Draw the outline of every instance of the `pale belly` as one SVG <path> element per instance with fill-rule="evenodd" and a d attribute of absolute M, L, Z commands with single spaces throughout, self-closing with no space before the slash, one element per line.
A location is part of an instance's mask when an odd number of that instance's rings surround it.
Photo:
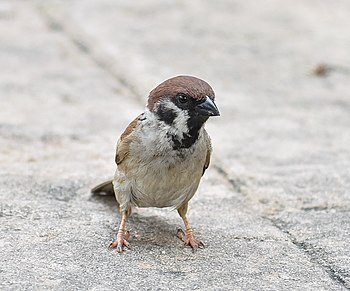
<path fill-rule="evenodd" d="M 128 201 L 138 207 L 169 207 L 178 208 L 185 202 L 189 201 L 195 193 L 198 187 L 202 174 L 205 157 L 204 155 L 205 151 L 198 151 L 185 160 L 169 163 L 169 158 L 157 157 L 145 164 L 138 167 L 130 166 L 134 161 L 130 159 L 127 173 L 117 172 L 114 180 L 117 200 L 122 204 Z"/>
<path fill-rule="evenodd" d="M 143 170 L 139 171 L 140 179 L 135 178 L 131 183 L 133 197 L 135 204 L 139 207 L 172 207 L 177 208 L 186 201 L 192 198 L 198 187 L 201 176 L 201 171 L 198 171 L 198 166 L 192 161 L 187 161 L 172 167 L 163 166 L 145 167 Z"/>

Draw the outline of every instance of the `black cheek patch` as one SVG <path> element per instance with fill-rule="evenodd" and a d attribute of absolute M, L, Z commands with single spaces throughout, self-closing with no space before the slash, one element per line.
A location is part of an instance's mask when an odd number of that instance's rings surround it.
<path fill-rule="evenodd" d="M 167 124 L 171 125 L 176 117 L 177 117 L 177 115 L 175 111 L 169 108 L 165 108 L 165 106 L 160 104 L 157 110 L 157 114 L 159 118 L 159 120 L 163 121 Z"/>

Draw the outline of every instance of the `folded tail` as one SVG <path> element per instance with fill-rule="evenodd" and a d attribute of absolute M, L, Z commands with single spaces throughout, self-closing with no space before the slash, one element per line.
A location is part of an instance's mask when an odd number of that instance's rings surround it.
<path fill-rule="evenodd" d="M 91 193 L 95 194 L 104 193 L 108 195 L 114 195 L 114 189 L 113 187 L 112 180 L 108 180 L 108 181 L 102 183 L 98 185 L 91 189 Z"/>

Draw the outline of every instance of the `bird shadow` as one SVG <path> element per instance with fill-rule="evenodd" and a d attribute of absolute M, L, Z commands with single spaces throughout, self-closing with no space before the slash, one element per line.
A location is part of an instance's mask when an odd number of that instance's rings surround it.
<path fill-rule="evenodd" d="M 89 201 L 103 204 L 109 208 L 112 212 L 115 212 L 115 209 L 119 207 L 119 205 L 114 195 L 110 194 L 100 193 L 91 193 L 91 195 L 89 199 Z"/>
<path fill-rule="evenodd" d="M 138 213 L 134 213 L 129 220 L 129 226 L 133 240 L 135 241 L 134 245 L 151 246 L 158 246 L 171 245 L 176 238 L 177 230 L 180 226 L 169 222 L 165 220 L 166 218 L 159 217 L 154 215 L 150 216 L 143 216 Z"/>
<path fill-rule="evenodd" d="M 150 249 L 156 246 L 170 246 L 174 244 L 174 241 L 179 240 L 176 236 L 178 228 L 181 226 L 180 221 L 178 224 L 174 222 L 168 222 L 166 217 L 162 217 L 155 215 L 149 215 L 148 209 L 146 209 L 147 215 L 142 215 L 135 210 L 129 218 L 127 224 L 127 230 L 130 231 L 131 237 L 130 241 L 133 247 L 139 247 L 145 249 Z M 114 196 L 115 195 L 111 195 L 100 193 L 91 195 L 89 200 L 98 203 L 102 203 L 110 209 L 111 213 L 115 213 L 119 206 L 119 205 Z M 119 213 L 112 216 L 116 220 L 110 228 L 113 232 L 111 235 L 114 241 L 115 240 L 121 217 Z M 176 217 L 178 213 L 173 212 L 174 216 Z M 163 211 L 169 211 L 168 209 Z"/>

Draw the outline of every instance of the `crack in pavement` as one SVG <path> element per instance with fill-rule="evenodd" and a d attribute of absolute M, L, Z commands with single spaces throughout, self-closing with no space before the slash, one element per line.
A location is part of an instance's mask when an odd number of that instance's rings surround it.
<path fill-rule="evenodd" d="M 136 101 L 144 103 L 145 101 L 142 94 L 138 90 L 134 84 L 126 78 L 120 75 L 117 71 L 123 71 L 122 69 L 118 70 L 115 66 L 115 62 L 111 62 L 111 57 L 106 56 L 106 52 L 100 49 L 96 48 L 96 44 L 92 45 L 93 41 L 81 31 L 73 30 L 72 27 L 77 27 L 77 25 L 69 24 L 66 18 L 64 22 L 56 16 L 55 18 L 44 5 L 39 5 L 37 8 L 39 12 L 39 15 L 41 15 L 50 30 L 54 31 L 59 32 L 66 36 L 74 46 L 81 52 L 86 55 L 101 69 L 106 72 L 114 78 L 121 85 L 128 91 L 129 95 L 136 99 Z M 101 50 L 103 52 L 98 52 Z"/>
<path fill-rule="evenodd" d="M 325 211 L 336 210 L 338 212 L 349 212 L 350 210 L 350 209 L 339 206 L 331 206 L 325 205 L 327 206 L 321 205 L 316 205 L 318 206 L 302 207 L 299 209 L 305 212 L 314 211 L 318 212 Z"/>
<path fill-rule="evenodd" d="M 265 216 L 264 218 L 269 221 L 278 229 L 282 232 L 286 234 L 291 242 L 299 249 L 308 256 L 311 262 L 321 267 L 329 276 L 333 281 L 342 287 L 346 288 L 346 289 L 350 290 L 350 285 L 348 285 L 346 281 L 339 272 L 330 266 L 328 261 L 322 259 L 320 249 L 316 249 L 313 245 L 308 243 L 304 241 L 298 241 L 296 237 L 283 227 L 284 222 L 280 220 L 271 218 Z"/>
<path fill-rule="evenodd" d="M 260 217 L 268 221 L 281 232 L 286 234 L 290 242 L 294 245 L 309 257 L 311 262 L 319 266 L 326 271 L 330 278 L 335 282 L 343 287 L 350 290 L 350 287 L 345 280 L 338 271 L 334 269 L 330 266 L 328 262 L 322 259 L 322 253 L 319 249 L 315 249 L 312 245 L 305 242 L 301 242 L 296 239 L 288 230 L 284 228 L 282 224 L 284 222 L 262 215 Z M 248 184 L 243 181 L 238 180 L 238 182 L 228 176 L 230 175 L 221 167 L 217 165 L 212 165 L 222 177 L 232 186 L 233 190 L 246 196 L 242 190 L 241 186 L 245 186 Z M 241 239 L 249 241 L 256 240 L 256 238 L 240 237 L 234 237 L 234 239 Z M 304 211 L 309 211 L 314 209 L 310 207 L 310 209 L 300 209 Z M 317 207 L 314 208 L 317 210 L 328 210 L 330 209 L 320 209 Z"/>
<path fill-rule="evenodd" d="M 236 192 L 241 194 L 246 197 L 246 193 L 244 189 L 243 188 L 247 186 L 247 182 L 246 182 L 243 180 L 238 178 L 236 179 L 230 178 L 228 173 L 221 167 L 217 164 L 216 163 L 212 165 L 212 169 L 213 168 L 227 181 Z"/>

